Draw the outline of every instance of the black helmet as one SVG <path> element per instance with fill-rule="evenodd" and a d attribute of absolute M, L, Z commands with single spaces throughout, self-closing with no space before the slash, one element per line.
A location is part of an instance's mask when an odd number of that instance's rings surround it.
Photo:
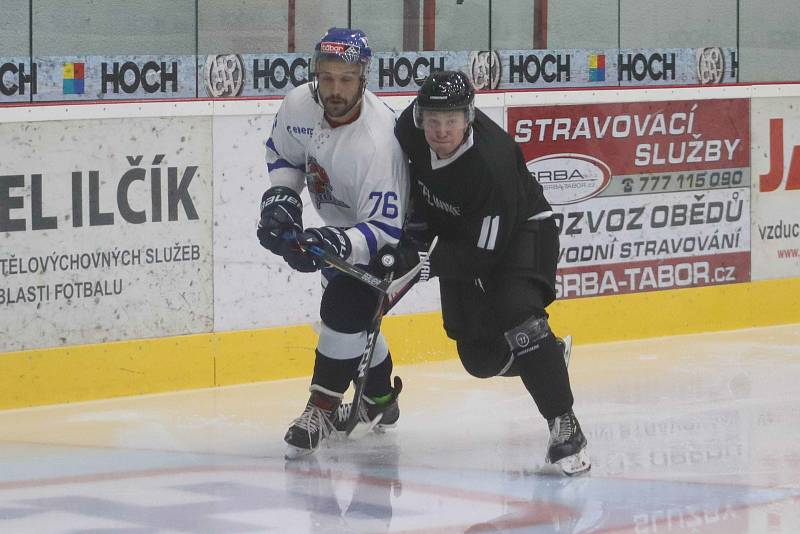
<path fill-rule="evenodd" d="M 474 120 L 474 103 L 475 91 L 467 75 L 460 71 L 439 71 L 430 75 L 423 83 L 418 92 L 414 107 L 414 121 L 417 128 L 422 128 L 422 112 L 427 110 L 432 111 L 447 111 L 464 110 L 469 124 Z"/>

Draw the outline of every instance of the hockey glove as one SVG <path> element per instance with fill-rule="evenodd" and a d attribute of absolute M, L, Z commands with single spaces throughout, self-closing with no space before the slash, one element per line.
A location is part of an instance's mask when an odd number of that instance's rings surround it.
<path fill-rule="evenodd" d="M 401 277 L 420 263 L 423 264 L 418 276 L 417 275 L 412 283 L 421 282 L 426 282 L 431 278 L 431 274 L 428 254 L 427 249 L 427 245 L 419 242 L 404 235 L 398 247 L 395 251 L 396 261 L 397 265 L 395 269 L 397 277 Z"/>
<path fill-rule="evenodd" d="M 411 219 L 404 225 L 402 240 L 405 242 L 414 246 L 419 250 L 423 251 L 428 249 L 432 240 L 435 235 L 429 227 L 428 223 L 417 219 Z"/>
<path fill-rule="evenodd" d="M 382 278 L 385 278 L 389 272 L 396 271 L 398 262 L 397 252 L 397 248 L 387 244 L 382 247 L 377 253 L 376 255 L 371 258 L 367 269 L 370 273 Z M 387 255 L 391 256 L 394 262 L 387 266 L 384 262 Z"/>
<path fill-rule="evenodd" d="M 292 268 L 301 272 L 313 272 L 325 267 L 325 261 L 319 256 L 309 251 L 309 247 L 315 246 L 334 256 L 346 260 L 350 255 L 352 248 L 350 240 L 344 230 L 336 227 L 327 226 L 318 228 L 309 228 L 297 236 L 298 247 L 292 247 L 283 257 Z"/>
<path fill-rule="evenodd" d="M 299 195 L 293 189 L 283 186 L 275 186 L 268 189 L 262 197 L 260 220 L 258 225 L 257 234 L 260 244 L 265 248 L 278 255 L 283 256 L 296 235 L 302 232 L 302 202 Z"/>
<path fill-rule="evenodd" d="M 416 246 L 418 250 L 428 250 L 429 246 L 435 235 L 430 226 L 422 211 L 418 205 L 412 204 L 403 227 L 402 241 L 407 242 L 409 241 Z"/>

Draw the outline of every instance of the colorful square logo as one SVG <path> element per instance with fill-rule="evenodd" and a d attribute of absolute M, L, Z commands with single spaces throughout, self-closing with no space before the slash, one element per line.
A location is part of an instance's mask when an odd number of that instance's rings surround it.
<path fill-rule="evenodd" d="M 589 81 L 594 82 L 605 81 L 605 54 L 590 54 L 589 59 Z"/>
<path fill-rule="evenodd" d="M 65 63 L 63 66 L 63 94 L 84 94 L 84 79 L 85 67 L 84 63 Z"/>

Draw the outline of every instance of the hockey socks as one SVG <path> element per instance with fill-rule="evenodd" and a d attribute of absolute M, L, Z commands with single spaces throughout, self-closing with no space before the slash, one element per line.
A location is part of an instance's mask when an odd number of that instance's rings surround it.
<path fill-rule="evenodd" d="M 562 346 L 558 344 L 556 338 L 551 334 L 541 340 L 539 349 L 534 352 L 516 359 L 522 381 L 534 400 L 541 414 L 547 419 L 552 419 L 570 410 L 574 401 L 571 389 Z"/>

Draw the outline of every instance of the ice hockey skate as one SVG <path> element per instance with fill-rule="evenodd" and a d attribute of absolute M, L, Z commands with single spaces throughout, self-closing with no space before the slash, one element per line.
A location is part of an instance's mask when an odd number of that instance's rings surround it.
<path fill-rule="evenodd" d="M 578 475 L 588 472 L 592 466 L 586 450 L 587 441 L 573 412 L 571 411 L 548 421 L 550 432 L 546 462 L 558 466 L 565 475 L 570 476 Z"/>
<path fill-rule="evenodd" d="M 358 423 L 356 427 L 350 435 L 351 439 L 358 439 L 373 430 L 378 433 L 382 433 L 388 428 L 394 428 L 399 418 L 399 407 L 397 399 L 402 389 L 402 382 L 399 377 L 395 377 L 393 387 L 388 399 L 379 402 L 365 395 L 359 404 Z M 338 432 L 345 432 L 347 422 L 352 410 L 352 402 L 339 405 L 334 418 L 334 426 Z"/>
<path fill-rule="evenodd" d="M 322 441 L 328 438 L 335 429 L 334 424 L 335 415 L 341 403 L 341 398 L 329 391 L 313 384 L 310 389 L 311 395 L 302 414 L 293 421 L 284 438 L 288 446 L 285 454 L 286 460 L 292 460 L 312 453 L 318 448 Z"/>

